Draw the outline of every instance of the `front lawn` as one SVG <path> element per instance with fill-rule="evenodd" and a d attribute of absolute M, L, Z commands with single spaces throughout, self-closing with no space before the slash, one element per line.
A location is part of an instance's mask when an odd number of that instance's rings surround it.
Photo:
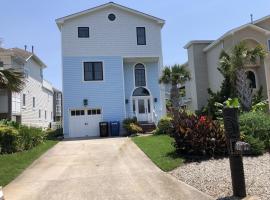
<path fill-rule="evenodd" d="M 184 159 L 178 156 L 175 152 L 175 148 L 172 143 L 173 139 L 166 135 L 153 135 L 149 136 L 135 137 L 132 139 L 143 152 L 160 168 L 164 171 L 170 171 L 179 166 L 184 162 Z"/>
<path fill-rule="evenodd" d="M 0 155 L 0 186 L 4 186 L 6 185 L 15 178 L 27 167 L 35 160 L 39 157 L 45 152 L 52 147 L 58 142 L 56 141 L 48 140 L 30 150 L 11 154 Z"/>

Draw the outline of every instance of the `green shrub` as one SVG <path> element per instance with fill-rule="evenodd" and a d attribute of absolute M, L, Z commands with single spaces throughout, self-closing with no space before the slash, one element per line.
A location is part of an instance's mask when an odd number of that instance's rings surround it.
<path fill-rule="evenodd" d="M 260 111 L 261 112 L 265 112 L 266 113 L 268 111 L 269 107 L 269 105 L 267 101 L 262 101 L 260 102 L 259 102 L 252 106 L 252 111 L 255 112 L 253 111 L 257 112 Z"/>
<path fill-rule="evenodd" d="M 179 120 L 177 124 L 173 124 L 174 131 L 171 135 L 175 140 L 175 146 L 178 152 L 182 154 L 188 155 L 205 156 L 212 156 L 223 155 L 227 154 L 226 140 L 224 130 L 218 121 L 214 121 L 209 118 L 205 116 L 197 116 L 193 114 L 189 114 L 184 111 L 179 111 Z"/>
<path fill-rule="evenodd" d="M 15 128 L 7 126 L 2 126 L 4 125 L 0 126 L 0 153 L 12 153 L 20 150 L 19 143 L 19 136 L 18 132 Z"/>
<path fill-rule="evenodd" d="M 42 129 L 33 127 L 22 126 L 21 125 L 19 129 L 20 143 L 21 149 L 26 150 L 28 150 L 40 144 L 44 141 L 45 135 Z"/>
<path fill-rule="evenodd" d="M 266 148 L 269 149 L 270 149 L 270 115 L 266 113 L 262 112 L 248 112 L 240 115 L 239 121 L 240 127 L 241 132 L 245 134 L 243 135 L 248 135 L 259 139 L 259 140 L 263 141 Z"/>
<path fill-rule="evenodd" d="M 142 130 L 138 122 L 137 123 L 137 118 L 135 117 L 131 118 L 127 118 L 123 120 L 123 127 L 126 131 L 128 136 L 129 135 L 137 133 L 142 132 Z M 136 132 L 137 131 L 139 132 Z"/>
<path fill-rule="evenodd" d="M 144 131 L 142 129 L 138 124 L 134 123 L 130 123 L 127 127 L 127 132 L 130 134 L 134 134 L 141 133 Z"/>
<path fill-rule="evenodd" d="M 45 134 L 47 139 L 52 140 L 60 138 L 63 138 L 63 129 L 61 128 L 54 130 L 51 129 L 47 130 Z"/>
<path fill-rule="evenodd" d="M 156 134 L 169 134 L 169 135 L 171 134 L 173 130 L 172 119 L 171 117 L 165 116 L 166 117 L 162 117 L 159 121 L 157 127 Z"/>
<path fill-rule="evenodd" d="M 6 120 L 7 119 L 4 119 L 0 121 L 0 125 L 9 126 L 13 127 L 17 129 L 21 126 L 20 125 L 18 122 Z"/>
<path fill-rule="evenodd" d="M 250 135 L 245 135 L 243 139 L 243 141 L 248 143 L 249 145 L 250 143 L 250 151 L 246 154 L 253 155 L 262 155 L 265 151 L 265 146 L 264 142 L 260 141 L 259 139 L 254 137 Z"/>

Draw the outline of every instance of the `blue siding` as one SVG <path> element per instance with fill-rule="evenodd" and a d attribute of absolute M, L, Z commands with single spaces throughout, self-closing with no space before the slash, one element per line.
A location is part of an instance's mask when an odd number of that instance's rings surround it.
<path fill-rule="evenodd" d="M 102 108 L 103 120 L 107 121 L 118 120 L 122 121 L 125 117 L 124 95 L 123 80 L 122 58 L 114 56 L 109 57 L 101 56 L 96 57 L 63 57 L 63 99 L 64 97 L 63 106 L 64 128 L 65 136 L 68 136 L 68 131 L 69 109 L 76 108 L 83 108 L 83 99 L 88 99 L 88 108 Z M 98 82 L 93 81 L 83 82 L 83 61 L 103 61 L 104 81 Z"/>
<path fill-rule="evenodd" d="M 161 90 L 158 82 L 159 78 L 158 67 L 158 63 L 156 62 L 144 62 L 143 64 L 145 65 L 147 78 L 147 85 L 146 87 L 150 92 L 153 98 L 157 98 L 157 102 L 154 102 L 154 109 L 158 116 L 158 118 L 160 118 L 162 114 L 162 113 Z M 129 102 L 126 106 L 126 110 L 127 116 L 131 117 L 132 115 L 132 109 L 131 105 L 132 105 L 131 99 L 132 93 L 135 87 L 134 78 L 134 65 L 137 63 L 124 63 L 124 70 L 125 90 L 125 98 L 129 100 Z"/>

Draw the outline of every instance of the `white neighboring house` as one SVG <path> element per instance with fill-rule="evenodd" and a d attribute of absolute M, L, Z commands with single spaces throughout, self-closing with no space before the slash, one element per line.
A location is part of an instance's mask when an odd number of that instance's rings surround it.
<path fill-rule="evenodd" d="M 25 75 L 25 81 L 26 83 L 24 89 L 19 93 L 11 92 L 5 89 L 0 89 L 0 119 L 7 119 L 11 120 L 16 121 L 25 125 L 45 128 L 48 127 L 53 120 L 53 88 L 51 84 L 47 81 L 43 79 L 43 70 L 46 66 L 35 54 L 22 49 L 16 48 L 8 49 L 0 48 L 0 67 L 7 68 L 16 68 L 24 71 Z"/>

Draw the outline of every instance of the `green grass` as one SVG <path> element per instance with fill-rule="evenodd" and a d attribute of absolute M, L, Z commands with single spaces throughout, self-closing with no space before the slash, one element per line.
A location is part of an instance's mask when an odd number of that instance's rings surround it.
<path fill-rule="evenodd" d="M 176 155 L 175 150 L 175 148 L 172 143 L 173 139 L 166 135 L 150 135 L 152 136 L 138 137 L 131 138 L 135 143 L 158 167 L 164 171 L 170 171 L 179 166 L 184 162 L 184 159 Z"/>
<path fill-rule="evenodd" d="M 6 185 L 19 175 L 22 171 L 45 152 L 52 147 L 58 142 L 49 140 L 41 144 L 28 151 L 20 152 L 12 154 L 10 154 L 0 155 L 0 186 L 4 186 Z"/>

